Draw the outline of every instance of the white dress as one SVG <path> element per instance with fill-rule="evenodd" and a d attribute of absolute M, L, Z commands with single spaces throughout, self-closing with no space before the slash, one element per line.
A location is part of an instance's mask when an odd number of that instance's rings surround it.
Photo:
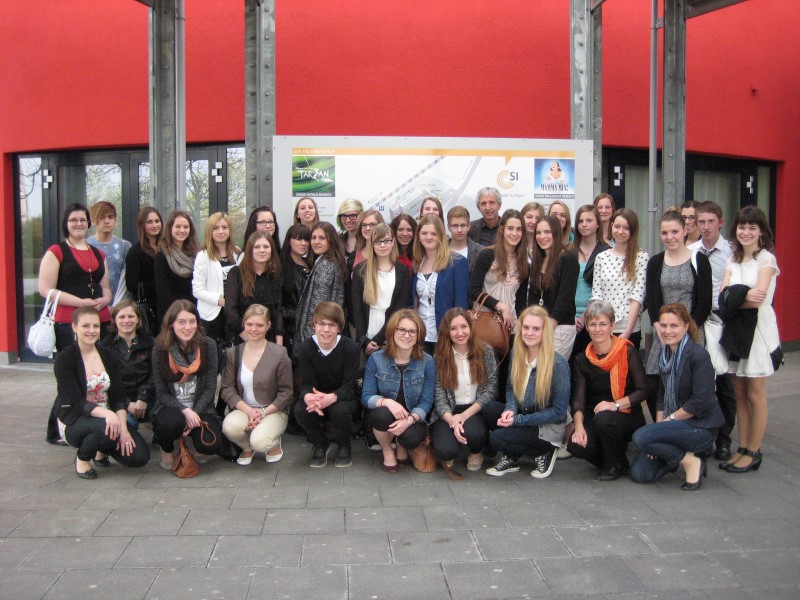
<path fill-rule="evenodd" d="M 775 272 L 770 281 L 764 302 L 759 306 L 756 330 L 748 358 L 729 362 L 729 373 L 744 377 L 763 377 L 771 375 L 774 371 L 770 354 L 779 346 L 780 342 L 776 316 L 772 305 L 776 282 L 776 277 L 780 274 L 775 256 L 764 248 L 758 254 L 756 259 L 741 263 L 730 262 L 727 268 L 730 272 L 730 285 L 741 284 L 752 287 L 756 285 L 760 269 L 767 267 L 775 268 Z"/>

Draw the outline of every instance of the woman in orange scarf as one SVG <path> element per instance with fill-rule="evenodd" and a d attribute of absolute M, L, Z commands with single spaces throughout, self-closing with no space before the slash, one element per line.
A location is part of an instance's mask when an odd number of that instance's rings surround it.
<path fill-rule="evenodd" d="M 583 353 L 577 355 L 574 360 L 571 405 L 575 428 L 568 446 L 569 452 L 590 462 L 601 469 L 595 480 L 612 481 L 628 473 L 629 466 L 626 456 L 627 445 L 635 431 L 645 424 L 641 403 L 646 398 L 646 379 L 642 361 L 635 346 L 626 339 L 612 335 L 615 319 L 613 305 L 604 301 L 595 300 L 590 302 L 585 312 L 585 324 L 592 341 Z"/>

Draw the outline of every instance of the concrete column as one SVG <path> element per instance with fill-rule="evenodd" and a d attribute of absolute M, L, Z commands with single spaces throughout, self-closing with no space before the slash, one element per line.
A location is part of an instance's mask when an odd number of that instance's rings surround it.
<path fill-rule="evenodd" d="M 663 202 L 665 206 L 682 204 L 685 199 L 686 101 L 685 73 L 686 69 L 686 33 L 685 0 L 665 0 L 664 31 L 663 108 L 663 149 L 662 158 L 663 180 Z"/>

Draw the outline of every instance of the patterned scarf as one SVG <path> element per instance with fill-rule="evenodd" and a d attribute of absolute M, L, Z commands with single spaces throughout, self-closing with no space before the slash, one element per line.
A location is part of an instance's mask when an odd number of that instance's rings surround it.
<path fill-rule="evenodd" d="M 175 344 L 170 348 L 169 355 L 169 366 L 172 372 L 176 374 L 181 373 L 182 377 L 177 381 L 181 383 L 185 382 L 198 371 L 201 363 L 201 352 L 197 350 L 185 356 Z"/>
<path fill-rule="evenodd" d="M 592 343 L 586 347 L 585 354 L 590 363 L 594 366 L 610 374 L 611 391 L 613 400 L 617 401 L 624 396 L 628 373 L 628 346 L 632 346 L 632 343 L 628 340 L 611 335 L 611 339 L 612 345 L 611 349 L 602 359 L 598 357 Z M 631 408 L 621 408 L 620 412 L 631 413 Z"/>
<path fill-rule="evenodd" d="M 177 275 L 185 279 L 192 278 L 195 259 L 193 256 L 189 256 L 176 248 L 164 249 L 164 254 L 171 270 Z"/>
<path fill-rule="evenodd" d="M 660 354 L 658 363 L 661 380 L 664 390 L 663 414 L 667 415 L 673 413 L 677 408 L 678 388 L 685 363 L 684 349 L 689 340 L 689 335 L 686 333 L 678 346 L 677 351 L 673 354 L 669 345 L 664 345 Z"/>

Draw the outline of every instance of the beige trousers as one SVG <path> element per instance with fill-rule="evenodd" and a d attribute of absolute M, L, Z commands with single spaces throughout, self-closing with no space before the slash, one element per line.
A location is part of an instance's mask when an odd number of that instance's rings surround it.
<path fill-rule="evenodd" d="M 288 417 L 286 413 L 278 412 L 268 415 L 251 431 L 245 431 L 249 421 L 247 414 L 239 410 L 233 410 L 225 418 L 222 425 L 224 435 L 231 441 L 239 446 L 245 451 L 253 450 L 265 453 L 277 446 L 280 441 L 280 437 L 286 429 L 288 422 Z"/>

